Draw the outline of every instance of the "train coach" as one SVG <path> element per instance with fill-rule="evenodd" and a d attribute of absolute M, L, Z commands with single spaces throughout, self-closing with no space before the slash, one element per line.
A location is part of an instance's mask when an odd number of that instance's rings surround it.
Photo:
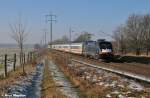
<path fill-rule="evenodd" d="M 81 55 L 88 57 L 94 58 L 97 59 L 109 59 L 111 58 L 112 60 L 113 56 L 113 50 L 111 42 L 110 42 L 103 40 L 99 40 L 97 41 L 87 41 L 79 43 L 75 43 L 63 44 L 54 44 L 52 45 L 52 49 L 55 49 L 56 50 L 68 52 Z"/>

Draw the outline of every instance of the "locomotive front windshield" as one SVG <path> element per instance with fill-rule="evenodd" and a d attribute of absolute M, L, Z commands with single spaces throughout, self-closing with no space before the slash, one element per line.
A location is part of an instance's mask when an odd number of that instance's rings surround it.
<path fill-rule="evenodd" d="M 104 43 L 99 43 L 100 49 L 112 49 L 112 44 L 108 42 L 102 42 Z"/>

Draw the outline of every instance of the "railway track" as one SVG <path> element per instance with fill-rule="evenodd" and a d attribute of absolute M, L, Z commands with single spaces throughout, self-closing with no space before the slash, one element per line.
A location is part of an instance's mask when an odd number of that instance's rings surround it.
<path fill-rule="evenodd" d="M 132 78 L 143 81 L 150 83 L 150 66 L 147 64 L 148 65 L 144 64 L 130 63 L 122 62 L 124 63 L 109 62 L 109 63 L 93 59 L 87 58 L 84 57 L 79 55 L 73 54 L 71 54 L 71 56 L 72 60 L 77 62 L 80 63 L 84 63 L 82 64 L 88 65 L 92 67 L 95 67 L 100 68 L 105 70 L 110 71 L 114 73 L 115 73 L 126 76 Z M 69 53 L 57 51 L 54 51 L 54 52 L 59 54 L 60 55 L 70 55 Z"/>
<path fill-rule="evenodd" d="M 89 66 L 95 68 L 101 69 L 107 71 L 121 75 L 131 78 L 135 79 L 149 83 L 150 83 L 150 78 L 148 77 L 147 77 L 140 75 L 134 74 L 132 73 L 119 70 L 117 70 L 109 68 L 99 66 L 87 63 L 79 60 L 73 59 L 70 61 L 83 64 L 87 66 Z"/>
<path fill-rule="evenodd" d="M 99 66 L 100 66 L 113 69 L 115 70 L 119 70 L 132 73 L 135 74 L 142 75 L 146 77 L 149 77 L 150 79 L 150 70 L 149 72 L 150 68 L 150 65 L 146 64 L 148 65 L 144 64 L 134 63 L 130 63 L 122 62 L 124 63 L 109 62 L 109 63 L 97 60 L 92 59 L 88 59 L 84 57 L 79 57 L 81 58 L 77 57 L 74 56 L 75 59 L 79 60 L 92 64 Z"/>
<path fill-rule="evenodd" d="M 132 72 L 130 73 L 141 75 L 148 77 L 150 77 L 150 70 L 149 72 L 150 68 L 150 65 L 146 64 L 148 65 L 144 64 L 134 63 L 128 63 L 124 62 L 120 63 L 112 62 L 107 63 L 109 62 L 105 62 L 97 60 L 87 58 L 79 56 L 73 56 L 73 58 L 79 60 L 92 64 L 104 67 L 110 68 L 115 70 L 119 70 L 127 72 Z"/>

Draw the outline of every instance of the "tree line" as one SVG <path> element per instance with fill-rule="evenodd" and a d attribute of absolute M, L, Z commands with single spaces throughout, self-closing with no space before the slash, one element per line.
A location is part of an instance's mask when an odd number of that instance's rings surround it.
<path fill-rule="evenodd" d="M 87 41 L 91 40 L 92 36 L 92 34 L 88 32 L 82 32 L 78 37 L 71 41 L 72 42 L 76 43 L 79 42 Z M 54 44 L 61 44 L 70 43 L 70 39 L 65 35 L 63 36 L 59 39 L 54 40 L 53 43 Z"/>
<path fill-rule="evenodd" d="M 147 56 L 150 50 L 150 14 L 133 14 L 129 16 L 125 23 L 118 26 L 115 30 L 113 34 L 114 42 L 114 46 L 117 52 L 119 52 L 123 54 L 126 54 L 128 52 L 132 52 L 133 54 L 133 51 L 136 55 L 140 55 L 143 52 L 145 52 Z"/>

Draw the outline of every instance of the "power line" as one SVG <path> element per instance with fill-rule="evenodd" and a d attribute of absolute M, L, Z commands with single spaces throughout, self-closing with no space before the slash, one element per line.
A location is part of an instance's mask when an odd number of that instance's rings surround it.
<path fill-rule="evenodd" d="M 101 30 L 99 32 L 103 34 L 112 38 L 112 35 Z"/>
<path fill-rule="evenodd" d="M 56 22 L 56 15 L 55 15 L 51 13 L 47 15 L 46 16 L 46 23 L 49 22 L 50 22 L 50 46 L 52 46 L 52 44 L 53 38 L 52 40 L 53 36 L 52 38 L 52 32 L 53 22 Z"/>

